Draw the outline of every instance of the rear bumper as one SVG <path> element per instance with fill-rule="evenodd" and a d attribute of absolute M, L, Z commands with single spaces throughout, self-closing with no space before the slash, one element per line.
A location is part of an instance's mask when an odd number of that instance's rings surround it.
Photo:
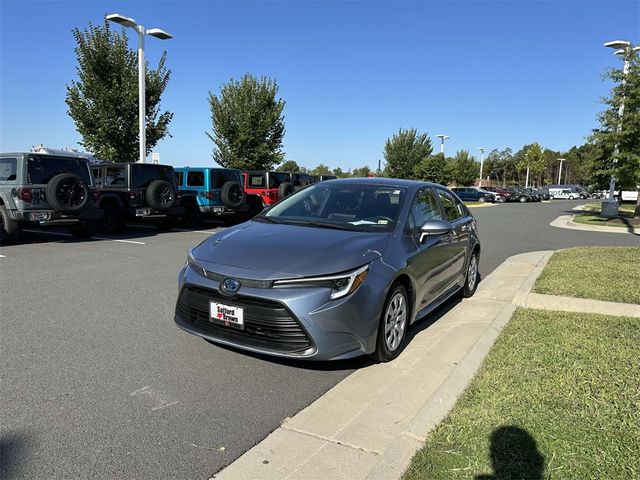
<path fill-rule="evenodd" d="M 146 206 L 141 206 L 139 207 L 130 207 L 126 209 L 125 208 L 126 216 L 129 220 L 153 220 L 162 219 L 170 217 L 180 217 L 184 212 L 184 207 L 180 206 L 175 206 L 171 207 L 167 210 L 160 211 Z"/>
<path fill-rule="evenodd" d="M 249 207 L 247 204 L 243 204 L 238 207 L 229 207 L 225 205 L 210 205 L 212 206 L 199 205 L 198 208 L 201 213 L 207 215 L 212 215 L 216 216 L 223 215 L 235 215 L 241 213 L 245 213 L 249 211 Z"/>
<path fill-rule="evenodd" d="M 68 214 L 54 210 L 48 209 L 20 210 L 9 210 L 9 214 L 16 222 L 45 226 L 68 225 L 72 225 L 82 221 L 99 220 L 103 214 L 102 210 L 98 208 L 86 208 L 76 214 Z"/>

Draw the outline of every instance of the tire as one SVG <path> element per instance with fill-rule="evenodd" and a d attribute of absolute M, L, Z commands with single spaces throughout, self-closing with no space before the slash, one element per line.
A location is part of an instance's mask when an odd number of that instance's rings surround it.
<path fill-rule="evenodd" d="M 480 196 L 482 197 L 479 197 L 478 201 L 481 203 L 485 203 L 486 201 L 486 200 L 485 196 Z"/>
<path fill-rule="evenodd" d="M 168 209 L 173 206 L 176 200 L 176 192 L 168 181 L 159 179 L 152 181 L 146 190 L 145 195 L 146 202 L 149 206 L 157 210 L 163 211 Z"/>
<path fill-rule="evenodd" d="M 406 333 L 408 329 L 410 320 L 410 309 L 407 292 L 404 286 L 400 284 L 396 284 L 391 290 L 385 301 L 379 323 L 376 345 L 376 349 L 373 356 L 378 362 L 387 362 L 392 360 L 397 357 L 403 348 L 407 337 Z M 396 328 L 398 320 L 401 322 L 400 331 Z M 398 310 L 403 308 L 404 315 Z"/>
<path fill-rule="evenodd" d="M 103 206 L 103 214 L 100 225 L 102 230 L 106 233 L 111 234 L 120 232 L 124 230 L 125 224 L 120 208 L 110 203 Z"/>
<path fill-rule="evenodd" d="M 550 200 L 554 200 L 554 196 L 552 195 L 550 195 Z"/>
<path fill-rule="evenodd" d="M 99 222 L 94 220 L 88 220 L 86 221 L 82 221 L 70 227 L 70 231 L 73 236 L 77 238 L 82 238 L 84 239 L 92 237 L 97 231 L 99 226 Z"/>
<path fill-rule="evenodd" d="M 278 193 L 279 197 L 280 200 L 287 197 L 295 192 L 295 188 L 293 186 L 290 182 L 284 182 L 282 183 L 281 183 L 278 189 Z"/>
<path fill-rule="evenodd" d="M 48 183 L 45 190 L 46 200 L 53 209 L 66 213 L 79 213 L 89 200 L 89 190 L 85 182 L 77 175 L 70 173 L 62 173 L 53 177 Z"/>
<path fill-rule="evenodd" d="M 523 196 L 519 197 L 519 202 L 521 203 L 525 203 L 527 202 L 527 198 L 526 196 Z"/>
<path fill-rule="evenodd" d="M 498 199 L 498 203 L 506 203 L 506 198 L 503 196 L 499 196 Z"/>
<path fill-rule="evenodd" d="M 474 251 L 469 261 L 465 283 L 462 292 L 464 298 L 468 298 L 472 296 L 475 292 L 477 288 L 479 281 L 479 257 L 478 253 Z"/>
<path fill-rule="evenodd" d="M 175 226 L 175 222 L 173 218 L 164 218 L 166 219 L 156 220 L 154 223 L 157 230 L 163 232 L 168 232 L 172 230 Z"/>
<path fill-rule="evenodd" d="M 186 227 L 190 228 L 194 228 L 202 226 L 204 221 L 204 217 L 196 205 L 187 205 L 183 214 L 182 218 L 182 222 Z"/>
<path fill-rule="evenodd" d="M 240 206 L 244 201 L 244 193 L 241 186 L 238 182 L 234 181 L 228 181 L 223 184 L 221 191 L 221 199 L 223 204 L 227 206 L 232 208 L 236 208 Z"/>
<path fill-rule="evenodd" d="M 12 219 L 4 205 L 0 205 L 0 245 L 6 245 L 11 243 L 15 241 L 19 234 L 20 230 L 20 226 L 16 221 Z"/>

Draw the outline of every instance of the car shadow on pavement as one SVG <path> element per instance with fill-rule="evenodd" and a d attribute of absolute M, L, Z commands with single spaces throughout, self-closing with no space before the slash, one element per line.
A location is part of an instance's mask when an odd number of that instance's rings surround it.
<path fill-rule="evenodd" d="M 538 449 L 535 439 L 525 430 L 515 426 L 508 425 L 496 428 L 492 433 L 490 439 L 490 451 L 493 474 L 483 474 L 474 476 L 474 480 L 509 480 L 513 479 L 544 480 L 545 458 Z"/>
<path fill-rule="evenodd" d="M 11 433 L 0 436 L 0 478 L 8 480 L 15 478 L 23 477 L 21 470 L 24 463 L 28 460 L 31 455 L 31 448 L 29 444 L 32 439 L 27 434 L 21 433 Z"/>

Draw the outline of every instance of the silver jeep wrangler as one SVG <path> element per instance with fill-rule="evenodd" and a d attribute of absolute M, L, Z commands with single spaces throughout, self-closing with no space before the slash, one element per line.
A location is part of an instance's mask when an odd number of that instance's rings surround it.
<path fill-rule="evenodd" d="M 89 237 L 95 233 L 102 212 L 98 207 L 100 193 L 95 187 L 89 160 L 84 156 L 72 152 L 58 151 L 54 154 L 48 153 L 45 149 L 31 152 L 0 153 L 0 244 L 8 244 L 15 240 L 22 228 L 61 226 L 69 226 L 73 235 L 80 237 Z"/>

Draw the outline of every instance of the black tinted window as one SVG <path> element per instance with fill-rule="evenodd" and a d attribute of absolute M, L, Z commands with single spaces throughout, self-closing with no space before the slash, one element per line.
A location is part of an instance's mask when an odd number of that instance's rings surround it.
<path fill-rule="evenodd" d="M 443 219 L 441 211 L 434 193 L 431 189 L 422 189 L 418 193 L 412 206 L 411 213 L 413 217 L 414 227 L 421 227 L 427 220 L 441 220 Z"/>
<path fill-rule="evenodd" d="M 309 174 L 294 173 L 292 174 L 291 175 L 291 180 L 295 188 L 296 187 L 302 187 L 306 186 L 310 183 Z"/>
<path fill-rule="evenodd" d="M 125 181 L 125 166 L 118 166 L 114 167 L 107 167 L 105 175 L 104 184 L 106 186 L 119 186 L 124 187 L 126 182 Z"/>
<path fill-rule="evenodd" d="M 290 182 L 291 180 L 289 174 L 285 173 L 275 172 L 269 172 L 269 188 L 278 188 L 281 183 Z"/>
<path fill-rule="evenodd" d="M 167 181 L 173 185 L 174 181 L 174 171 L 172 167 L 168 166 L 141 164 L 133 164 L 129 167 L 131 168 L 131 188 L 147 188 L 151 182 L 159 179 Z"/>
<path fill-rule="evenodd" d="M 96 185 L 101 186 L 102 184 L 102 169 L 100 168 L 93 168 L 92 171 L 93 177 L 94 175 L 94 180 Z"/>
<path fill-rule="evenodd" d="M 0 158 L 0 181 L 9 181 L 16 180 L 17 166 L 17 159 L 10 157 L 6 157 L 4 158 Z"/>
<path fill-rule="evenodd" d="M 212 169 L 210 173 L 211 178 L 210 179 L 211 184 L 211 188 L 222 188 L 225 182 L 231 181 L 235 181 L 241 184 L 239 171 L 231 170 L 216 170 Z"/>
<path fill-rule="evenodd" d="M 177 171 L 176 170 L 175 175 L 176 184 L 180 186 L 183 182 L 183 172 L 181 171 Z"/>
<path fill-rule="evenodd" d="M 446 218 L 449 222 L 457 219 L 464 215 L 464 208 L 449 192 L 438 190 L 438 194 L 441 202 L 444 209 Z"/>
<path fill-rule="evenodd" d="M 37 184 L 46 184 L 55 176 L 61 173 L 72 173 L 78 175 L 86 184 L 91 184 L 91 179 L 89 167 L 85 159 L 47 156 L 34 156 L 28 158 L 28 178 L 30 183 Z"/>
<path fill-rule="evenodd" d="M 187 174 L 187 186 L 193 186 L 200 187 L 204 186 L 204 171 L 189 171 Z"/>

